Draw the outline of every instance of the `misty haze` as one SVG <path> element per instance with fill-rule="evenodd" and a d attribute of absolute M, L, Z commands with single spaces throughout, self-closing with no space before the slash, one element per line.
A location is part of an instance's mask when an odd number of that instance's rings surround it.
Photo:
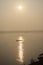
<path fill-rule="evenodd" d="M 20 65 L 18 64 L 22 65 L 20 64 L 25 65 L 43 65 L 42 61 L 43 63 L 43 0 L 0 0 L 0 65 Z"/>

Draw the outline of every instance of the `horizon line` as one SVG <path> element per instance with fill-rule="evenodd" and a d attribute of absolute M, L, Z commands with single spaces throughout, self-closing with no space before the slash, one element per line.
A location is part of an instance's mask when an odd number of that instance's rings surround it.
<path fill-rule="evenodd" d="M 35 30 L 23 31 L 19 31 L 21 30 L 17 31 L 12 30 L 8 31 L 10 30 L 6 30 L 4 31 L 0 31 L 0 33 L 38 33 L 43 32 L 43 30 Z"/>

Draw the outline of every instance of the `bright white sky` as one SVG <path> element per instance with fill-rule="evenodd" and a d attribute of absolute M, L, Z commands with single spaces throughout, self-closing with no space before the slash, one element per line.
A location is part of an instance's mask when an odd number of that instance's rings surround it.
<path fill-rule="evenodd" d="M 0 30 L 43 30 L 43 0 L 6 0 L 8 1 L 4 0 L 0 0 Z M 23 8 L 20 10 L 19 11 L 17 7 L 19 6 L 20 4 Z"/>

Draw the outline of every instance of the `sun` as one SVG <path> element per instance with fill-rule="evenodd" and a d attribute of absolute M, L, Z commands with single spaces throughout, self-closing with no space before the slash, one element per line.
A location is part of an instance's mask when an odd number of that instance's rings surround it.
<path fill-rule="evenodd" d="M 18 7 L 19 10 L 22 10 L 23 7 L 20 5 Z"/>

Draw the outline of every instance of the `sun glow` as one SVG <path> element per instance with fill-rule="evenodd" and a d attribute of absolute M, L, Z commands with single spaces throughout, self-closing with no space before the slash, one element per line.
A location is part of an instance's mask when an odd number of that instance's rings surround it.
<path fill-rule="evenodd" d="M 18 8 L 20 10 L 22 10 L 23 6 L 22 8 L 22 5 L 19 5 Z"/>

